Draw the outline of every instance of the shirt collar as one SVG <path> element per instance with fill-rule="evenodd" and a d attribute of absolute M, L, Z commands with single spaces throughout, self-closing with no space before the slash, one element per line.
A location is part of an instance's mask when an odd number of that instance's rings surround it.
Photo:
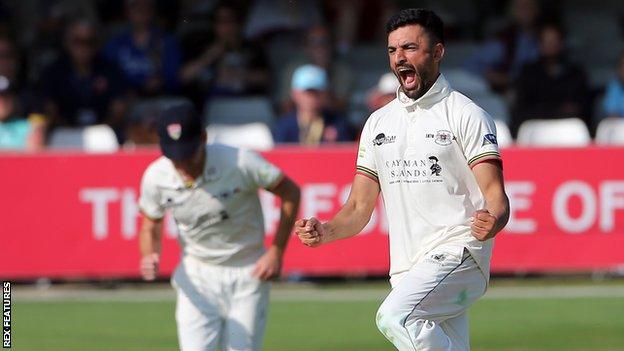
<path fill-rule="evenodd" d="M 431 106 L 445 97 L 449 95 L 452 90 L 448 82 L 442 73 L 440 73 L 434 84 L 429 89 L 423 96 L 415 100 L 410 98 L 402 92 L 401 87 L 397 88 L 397 99 L 404 108 L 409 112 L 415 111 L 416 106 L 426 108 Z"/>

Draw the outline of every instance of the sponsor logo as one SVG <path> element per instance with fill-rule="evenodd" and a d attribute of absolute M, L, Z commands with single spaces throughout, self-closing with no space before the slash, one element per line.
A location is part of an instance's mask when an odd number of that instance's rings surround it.
<path fill-rule="evenodd" d="M 442 172 L 442 168 L 438 163 L 438 158 L 434 156 L 430 156 L 429 159 L 429 160 L 431 164 L 430 168 L 431 172 L 431 175 L 440 176 L 441 170 Z"/>
<path fill-rule="evenodd" d="M 446 146 L 451 145 L 453 140 L 455 139 L 450 131 L 446 130 L 440 130 L 436 132 L 435 139 L 435 143 L 439 145 Z"/>
<path fill-rule="evenodd" d="M 169 124 L 166 129 L 169 136 L 174 140 L 178 140 L 181 136 L 181 131 L 182 133 L 181 126 L 179 123 L 175 123 L 173 124 Z"/>
<path fill-rule="evenodd" d="M 396 140 L 396 136 L 387 136 L 383 133 L 381 133 L 377 135 L 373 141 L 374 145 L 380 146 L 380 145 L 388 143 L 394 143 Z"/>
<path fill-rule="evenodd" d="M 439 163 L 439 159 L 434 155 L 421 159 L 407 158 L 409 159 L 398 159 L 388 160 L 384 162 L 386 176 L 389 184 L 406 183 L 426 184 L 427 183 L 440 183 L 444 181 L 440 175 L 442 171 L 442 167 Z"/>
<path fill-rule="evenodd" d="M 492 134 L 486 134 L 483 139 L 483 141 L 482 146 L 491 144 L 498 145 L 496 135 Z"/>

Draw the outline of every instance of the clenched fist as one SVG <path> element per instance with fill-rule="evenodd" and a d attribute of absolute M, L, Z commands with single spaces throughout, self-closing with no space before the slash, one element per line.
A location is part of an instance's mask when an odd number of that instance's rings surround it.
<path fill-rule="evenodd" d="M 303 244 L 310 247 L 316 247 L 322 244 L 325 231 L 321 223 L 318 219 L 313 217 L 309 219 L 300 219 L 296 221 L 294 228 L 295 232 Z"/>
<path fill-rule="evenodd" d="M 497 218 L 495 217 L 486 210 L 482 209 L 475 212 L 471 219 L 472 223 L 471 225 L 472 235 L 480 241 L 484 241 L 490 239 L 494 237 L 496 233 L 494 230 L 496 225 Z"/>

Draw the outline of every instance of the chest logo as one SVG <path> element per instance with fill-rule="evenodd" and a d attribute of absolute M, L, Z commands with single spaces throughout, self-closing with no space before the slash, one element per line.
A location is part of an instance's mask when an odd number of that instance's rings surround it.
<path fill-rule="evenodd" d="M 379 133 L 375 138 L 373 141 L 374 145 L 380 146 L 380 145 L 388 143 L 394 143 L 396 140 L 396 136 L 387 136 L 383 133 Z"/>
<path fill-rule="evenodd" d="M 451 145 L 453 140 L 455 139 L 451 132 L 447 130 L 438 130 L 436 133 L 435 138 L 434 140 L 436 144 L 440 145 L 445 146 Z"/>
<path fill-rule="evenodd" d="M 431 164 L 430 168 L 431 172 L 431 175 L 440 176 L 441 171 L 442 173 L 442 168 L 438 163 L 438 158 L 434 156 L 430 156 L 429 159 L 429 160 Z"/>

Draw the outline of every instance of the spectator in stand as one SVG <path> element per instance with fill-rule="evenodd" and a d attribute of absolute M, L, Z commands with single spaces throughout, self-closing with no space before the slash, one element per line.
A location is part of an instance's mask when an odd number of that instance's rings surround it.
<path fill-rule="evenodd" d="M 97 26 L 91 21 L 84 19 L 77 19 L 70 22 L 66 29 L 64 39 L 64 53 L 54 62 L 43 70 L 40 85 L 45 114 L 49 119 L 51 127 L 60 126 L 69 126 L 78 127 L 106 123 L 114 129 L 120 138 L 126 109 L 126 88 L 123 77 L 117 66 L 103 58 L 98 52 Z"/>
<path fill-rule="evenodd" d="M 304 56 L 295 60 L 289 64 L 283 76 L 285 78 L 281 85 L 280 99 L 284 103 L 283 110 L 286 111 L 290 110 L 293 106 L 288 106 L 290 85 L 288 80 L 297 67 L 306 64 L 312 64 L 323 68 L 328 73 L 329 85 L 328 90 L 329 96 L 329 109 L 337 113 L 345 112 L 353 86 L 353 73 L 346 63 L 336 58 L 329 29 L 326 26 L 318 25 L 309 29 L 306 34 L 304 51 L 303 49 Z"/>
<path fill-rule="evenodd" d="M 33 115 L 28 119 L 20 117 L 17 111 L 18 110 L 16 93 L 9 79 L 5 76 L 0 76 L 0 150 L 23 150 L 34 151 L 41 150 L 44 144 L 45 126 L 45 122 L 41 117 Z"/>
<path fill-rule="evenodd" d="M 398 80 L 394 74 L 389 72 L 382 75 L 379 80 L 377 85 L 367 94 L 367 100 L 366 98 L 367 107 L 370 113 L 374 112 L 387 104 L 396 98 L 397 90 L 400 84 Z"/>
<path fill-rule="evenodd" d="M 178 79 L 181 57 L 178 41 L 171 35 L 165 32 L 154 25 L 154 7 L 153 0 L 126 0 L 126 13 L 129 23 L 129 27 L 108 42 L 105 49 L 105 54 L 109 59 L 117 64 L 125 75 L 128 82 L 135 92 L 142 96 L 150 96 L 175 93 L 179 84 Z"/>
<path fill-rule="evenodd" d="M 540 58 L 534 63 L 526 64 L 523 68 L 515 86 L 516 94 L 515 110 L 511 122 L 511 129 L 514 134 L 522 122 L 528 119 L 552 119 L 572 117 L 582 118 L 588 123 L 588 97 L 589 93 L 587 77 L 584 71 L 580 66 L 570 62 L 566 56 L 564 32 L 559 25 L 551 23 L 543 26 L 540 31 Z"/>
<path fill-rule="evenodd" d="M 313 65 L 305 65 L 296 69 L 292 76 L 291 91 L 291 96 L 295 106 L 295 111 L 282 117 L 277 123 L 274 134 L 275 141 L 279 143 L 298 143 L 302 145 L 317 145 L 321 143 L 351 141 L 348 125 L 344 120 L 328 111 L 326 101 L 328 85 L 327 72 L 321 67 Z"/>
<path fill-rule="evenodd" d="M 624 117 L 624 54 L 622 54 L 619 61 L 617 71 L 617 76 L 608 84 L 603 102 L 603 109 L 606 117 Z"/>
<path fill-rule="evenodd" d="M 265 94 L 267 90 L 269 77 L 268 64 L 261 47 L 244 39 L 242 33 L 242 13 L 233 5 L 223 1 L 215 9 L 213 13 L 213 24 L 214 40 L 198 50 L 182 68 L 180 77 L 186 91 L 199 92 L 202 101 L 209 96 L 235 96 L 257 94 Z"/>
<path fill-rule="evenodd" d="M 536 0 L 513 0 L 511 10 L 514 22 L 499 32 L 495 39 L 489 40 L 472 55 L 465 63 L 465 68 L 470 71 L 485 78 L 489 83 L 492 90 L 499 92 L 505 92 L 517 77 L 524 64 L 534 61 L 539 55 L 539 47 L 537 35 L 539 18 L 541 13 L 540 3 Z"/>

